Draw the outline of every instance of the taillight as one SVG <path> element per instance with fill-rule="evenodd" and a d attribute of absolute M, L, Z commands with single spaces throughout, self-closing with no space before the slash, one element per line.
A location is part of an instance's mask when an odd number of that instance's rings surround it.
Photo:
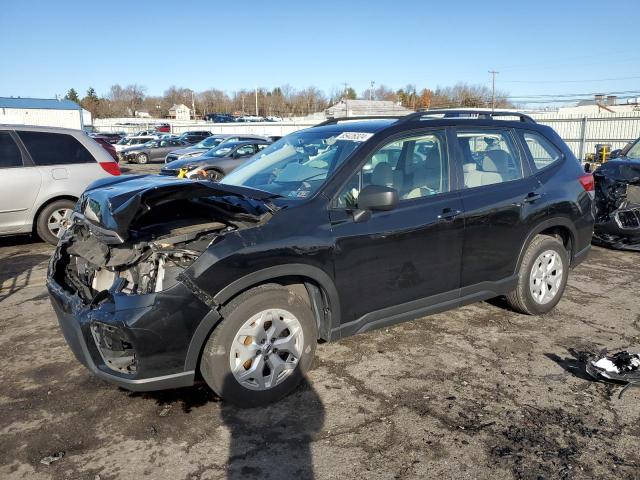
<path fill-rule="evenodd" d="M 103 170 L 112 175 L 116 176 L 121 175 L 121 170 L 120 172 L 119 164 L 115 162 L 100 162 L 99 164 L 102 168 Z"/>
<path fill-rule="evenodd" d="M 594 192 L 595 190 L 595 183 L 594 178 L 592 174 L 584 174 L 579 177 L 579 181 L 586 192 Z"/>

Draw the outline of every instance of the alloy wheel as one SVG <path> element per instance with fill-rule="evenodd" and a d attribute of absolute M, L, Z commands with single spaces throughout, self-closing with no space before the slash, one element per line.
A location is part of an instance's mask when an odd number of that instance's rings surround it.
<path fill-rule="evenodd" d="M 539 304 L 546 304 L 553 300 L 557 295 L 563 280 L 563 266 L 561 257 L 555 250 L 546 250 L 539 255 L 533 264 L 530 276 L 530 291 L 534 300 Z"/>
<path fill-rule="evenodd" d="M 291 313 L 282 309 L 268 309 L 254 315 L 246 321 L 238 331 L 232 343 L 229 355 L 230 369 L 236 379 L 243 387 L 253 390 L 266 390 L 272 388 L 281 383 L 293 373 L 299 361 L 303 351 L 304 341 L 302 327 L 299 320 Z"/>
<path fill-rule="evenodd" d="M 61 237 L 69 226 L 70 226 L 71 220 L 72 209 L 65 208 L 61 208 L 53 211 L 49 217 L 47 223 L 47 227 L 51 234 L 58 238 L 62 238 Z"/>

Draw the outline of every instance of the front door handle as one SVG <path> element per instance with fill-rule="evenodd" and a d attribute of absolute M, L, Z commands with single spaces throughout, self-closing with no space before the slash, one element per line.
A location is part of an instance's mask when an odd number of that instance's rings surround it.
<path fill-rule="evenodd" d="M 441 221 L 450 221 L 462 213 L 462 211 L 449 208 L 445 208 L 440 215 L 437 216 L 438 220 Z"/>
<path fill-rule="evenodd" d="M 540 199 L 541 197 L 541 195 L 537 193 L 533 192 L 531 192 L 524 198 L 523 202 L 526 203 L 530 203 L 535 202 L 535 201 Z"/>

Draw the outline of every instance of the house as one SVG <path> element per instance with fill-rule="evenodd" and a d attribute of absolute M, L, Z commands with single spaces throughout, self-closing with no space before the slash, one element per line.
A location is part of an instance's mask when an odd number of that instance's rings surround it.
<path fill-rule="evenodd" d="M 387 115 L 396 116 L 401 116 L 414 112 L 392 101 L 360 100 L 351 100 L 343 99 L 325 110 L 325 114 L 327 118 L 334 118 L 358 116 L 383 116 Z"/>
<path fill-rule="evenodd" d="M 17 124 L 41 126 L 51 126 L 78 129 L 82 129 L 85 124 L 85 119 L 88 119 L 90 124 L 90 114 L 82 109 L 78 104 L 70 100 L 62 99 L 25 98 L 17 97 L 0 97 L 0 124 Z"/>
<path fill-rule="evenodd" d="M 138 118 L 151 118 L 151 117 L 148 111 L 135 111 L 135 117 Z"/>
<path fill-rule="evenodd" d="M 598 94 L 591 100 L 583 100 L 577 103 L 577 105 L 568 107 L 559 107 L 558 113 L 563 114 L 580 114 L 584 115 L 597 114 L 622 114 L 640 111 L 640 103 L 638 98 L 627 99 L 625 103 L 619 103 L 616 95 L 606 95 Z"/>
<path fill-rule="evenodd" d="M 183 104 L 174 104 L 169 110 L 169 118 L 177 120 L 190 120 L 191 116 L 191 109 Z"/>

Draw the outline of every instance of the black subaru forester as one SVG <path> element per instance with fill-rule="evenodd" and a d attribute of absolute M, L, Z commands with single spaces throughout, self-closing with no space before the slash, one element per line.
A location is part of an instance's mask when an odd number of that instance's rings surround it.
<path fill-rule="evenodd" d="M 584 172 L 567 146 L 552 129 L 535 123 L 529 116 L 511 112 L 445 110 L 422 112 L 399 118 L 336 119 L 283 137 L 218 183 L 153 176 L 128 176 L 94 182 L 77 203 L 72 221 L 50 262 L 48 287 L 64 336 L 78 359 L 96 375 L 131 390 L 152 390 L 192 385 L 200 377 L 221 397 L 243 406 L 259 405 L 278 399 L 293 389 L 310 367 L 317 344 L 502 295 L 514 309 L 525 314 L 542 314 L 552 309 L 562 297 L 570 268 L 582 261 L 589 251 L 594 220 L 592 212 L 593 178 Z"/>

